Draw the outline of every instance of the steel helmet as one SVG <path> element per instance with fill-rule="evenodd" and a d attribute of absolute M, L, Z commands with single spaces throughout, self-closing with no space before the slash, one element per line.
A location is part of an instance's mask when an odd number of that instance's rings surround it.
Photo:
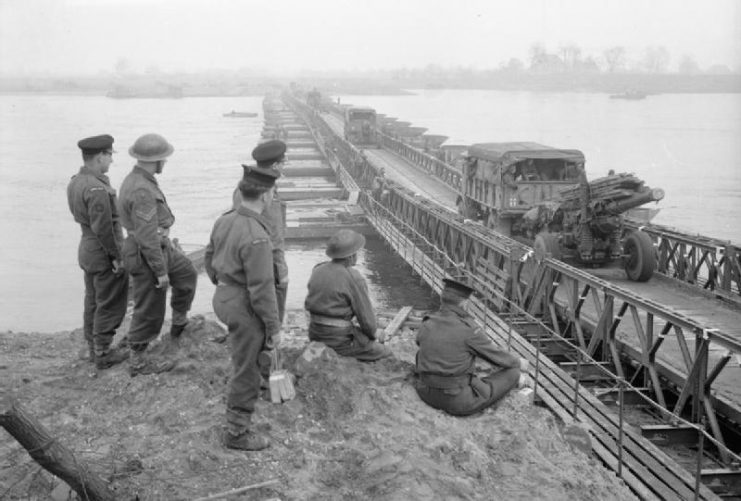
<path fill-rule="evenodd" d="M 348 229 L 341 229 L 331 236 L 327 244 L 326 255 L 333 259 L 345 258 L 354 254 L 359 250 L 364 247 L 366 239 L 363 235 L 352 230 Z"/>
<path fill-rule="evenodd" d="M 133 157 L 139 160 L 152 162 L 162 160 L 170 156 L 174 152 L 174 147 L 161 135 L 154 133 L 151 133 L 140 136 L 135 142 L 133 146 L 129 148 L 129 154 Z"/>

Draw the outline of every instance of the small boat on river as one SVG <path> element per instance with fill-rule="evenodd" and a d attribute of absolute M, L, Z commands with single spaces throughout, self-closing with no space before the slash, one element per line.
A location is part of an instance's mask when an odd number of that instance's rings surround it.
<path fill-rule="evenodd" d="M 620 94 L 616 94 L 610 95 L 610 99 L 618 99 L 637 100 L 641 100 L 647 97 L 646 93 L 635 90 L 629 90 Z"/>
<path fill-rule="evenodd" d="M 258 114 L 255 112 L 240 112 L 232 110 L 231 112 L 222 114 L 224 117 L 239 118 L 252 118 L 257 117 Z"/>

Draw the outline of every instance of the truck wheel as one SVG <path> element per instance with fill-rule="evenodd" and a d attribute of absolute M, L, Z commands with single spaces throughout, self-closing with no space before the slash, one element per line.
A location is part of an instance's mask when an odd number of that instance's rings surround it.
<path fill-rule="evenodd" d="M 534 242 L 534 250 L 536 259 L 540 261 L 550 254 L 550 257 L 558 260 L 562 259 L 562 254 L 560 245 L 557 234 L 544 232 L 537 235 Z"/>
<path fill-rule="evenodd" d="M 624 257 L 624 268 L 629 279 L 633 281 L 642 282 L 648 281 L 657 267 L 657 262 L 653 242 L 647 233 L 640 231 L 633 231 L 628 234 L 623 243 Z"/>

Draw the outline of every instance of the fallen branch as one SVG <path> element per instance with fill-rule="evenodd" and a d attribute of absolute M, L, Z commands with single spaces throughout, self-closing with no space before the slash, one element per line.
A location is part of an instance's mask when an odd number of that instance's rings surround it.
<path fill-rule="evenodd" d="M 105 481 L 89 469 L 86 464 L 77 460 L 72 452 L 51 436 L 41 423 L 37 420 L 15 399 L 7 395 L 0 400 L 0 425 L 22 445 L 36 462 L 48 471 L 63 480 L 78 494 L 81 499 L 88 501 L 112 501 L 116 498 Z"/>
<path fill-rule="evenodd" d="M 227 497 L 254 489 L 264 487 L 278 483 L 280 481 L 277 479 L 273 479 L 267 481 L 256 484 L 254 484 L 239 488 L 215 494 L 205 497 L 198 498 L 194 501 L 208 501 L 217 499 L 221 499 Z"/>

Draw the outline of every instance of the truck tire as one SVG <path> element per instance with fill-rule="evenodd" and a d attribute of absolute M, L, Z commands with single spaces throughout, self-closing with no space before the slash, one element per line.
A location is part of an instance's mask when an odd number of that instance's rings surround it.
<path fill-rule="evenodd" d="M 638 282 L 644 282 L 650 279 L 657 267 L 657 260 L 653 242 L 647 233 L 640 231 L 633 231 L 628 234 L 623 242 L 624 258 L 624 268 L 627 275 L 630 280 Z"/>
<path fill-rule="evenodd" d="M 562 253 L 559 241 L 558 240 L 558 235 L 554 233 L 543 232 L 538 234 L 535 239 L 533 246 L 536 259 L 540 261 L 549 255 L 554 259 L 562 260 Z"/>

